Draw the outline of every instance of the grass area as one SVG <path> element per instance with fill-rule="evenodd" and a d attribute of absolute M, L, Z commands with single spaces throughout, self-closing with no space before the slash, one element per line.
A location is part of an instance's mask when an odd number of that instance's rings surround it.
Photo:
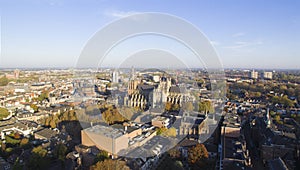
<path fill-rule="evenodd" d="M 9 117 L 9 113 L 10 114 L 6 108 L 0 108 L 0 120 L 3 120 L 4 117 L 5 119 L 8 115 Z"/>

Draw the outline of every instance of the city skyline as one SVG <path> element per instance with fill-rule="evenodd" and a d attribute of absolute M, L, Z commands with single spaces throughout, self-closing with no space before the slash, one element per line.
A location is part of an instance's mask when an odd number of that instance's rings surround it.
<path fill-rule="evenodd" d="M 284 2 L 276 1 L 264 2 L 268 7 L 267 9 L 262 2 L 258 1 L 244 2 L 232 1 L 208 3 L 207 1 L 192 1 L 180 5 L 180 1 L 160 3 L 157 1 L 140 3 L 133 1 L 124 2 L 118 1 L 90 1 L 86 4 L 80 1 L 73 2 L 67 1 L 45 1 L 41 2 L 33 1 L 19 2 L 17 6 L 12 2 L 1 2 L 1 49 L 0 68 L 29 68 L 76 67 L 76 63 L 82 49 L 88 40 L 99 30 L 107 24 L 122 17 L 137 13 L 150 12 L 167 13 L 181 18 L 193 24 L 201 30 L 207 37 L 215 48 L 225 68 L 271 69 L 300 69 L 298 53 L 300 26 L 300 16 L 297 10 L 300 6 L 299 2 L 292 1 Z M 135 45 L 146 41 L 145 46 L 152 48 L 157 40 L 155 37 L 136 38 L 128 44 Z M 164 49 L 172 41 L 169 40 L 165 40 L 158 44 Z M 119 64 L 109 60 L 110 67 L 114 67 Z M 182 55 L 185 60 L 189 61 L 189 55 Z M 173 46 L 180 46 L 174 42 Z M 190 65 L 191 68 L 196 66 Z"/>

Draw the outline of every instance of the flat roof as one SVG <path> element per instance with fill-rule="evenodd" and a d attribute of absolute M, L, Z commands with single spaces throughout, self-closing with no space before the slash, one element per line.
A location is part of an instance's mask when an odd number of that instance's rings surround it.
<path fill-rule="evenodd" d="M 121 129 L 114 128 L 110 126 L 98 125 L 96 125 L 89 128 L 85 129 L 84 130 L 84 131 L 97 134 L 111 138 L 117 138 L 123 135 L 124 135 L 124 131 L 119 130 Z"/>

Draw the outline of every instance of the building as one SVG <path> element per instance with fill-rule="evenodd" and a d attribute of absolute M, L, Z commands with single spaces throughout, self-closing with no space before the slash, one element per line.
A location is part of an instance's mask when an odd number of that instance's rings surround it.
<path fill-rule="evenodd" d="M 118 83 L 119 81 L 119 73 L 117 71 L 113 71 L 112 76 L 112 82 L 114 83 Z"/>
<path fill-rule="evenodd" d="M 128 95 L 129 95 L 133 94 L 136 90 L 138 85 L 138 81 L 134 80 L 130 80 L 128 83 Z"/>
<path fill-rule="evenodd" d="M 180 119 L 179 129 L 179 135 L 188 136 L 189 138 L 198 139 L 199 139 L 200 135 L 205 134 L 206 134 L 209 132 L 209 128 L 206 123 L 206 118 L 204 117 L 198 117 L 189 113 L 184 113 L 184 116 Z"/>
<path fill-rule="evenodd" d="M 154 75 L 153 78 L 154 83 L 155 82 L 159 82 L 160 78 L 160 76 L 158 75 Z"/>
<path fill-rule="evenodd" d="M 16 69 L 15 71 L 14 69 L 14 78 L 17 79 L 18 79 L 20 74 L 20 70 Z"/>
<path fill-rule="evenodd" d="M 50 129 L 49 128 L 45 128 L 41 127 L 39 128 L 38 128 L 36 132 L 34 134 L 35 139 L 47 140 L 51 140 L 50 139 L 58 134 L 58 132 Z"/>
<path fill-rule="evenodd" d="M 253 70 L 254 71 L 250 72 L 250 78 L 253 79 L 258 79 L 258 72 L 257 72 Z"/>
<path fill-rule="evenodd" d="M 251 166 L 251 159 L 249 156 L 249 150 L 247 150 L 246 141 L 245 142 L 245 137 L 241 132 L 241 118 L 236 116 L 236 114 L 226 114 L 224 118 L 224 121 L 221 126 L 221 140 L 219 146 L 220 164 L 218 165 L 218 169 L 245 169 L 249 166 Z"/>
<path fill-rule="evenodd" d="M 170 119 L 165 117 L 158 116 L 151 120 L 153 126 L 160 128 L 167 128 L 170 124 Z"/>
<path fill-rule="evenodd" d="M 101 150 L 104 150 L 108 152 L 113 155 L 117 155 L 121 150 L 123 150 L 127 149 L 129 145 L 129 141 L 130 141 L 134 138 L 141 135 L 143 131 L 139 128 L 129 126 L 125 126 L 119 125 L 115 124 L 117 125 L 110 126 L 98 125 L 85 129 L 81 131 L 82 143 L 83 145 L 88 146 L 95 146 Z"/>
<path fill-rule="evenodd" d="M 264 80 L 265 79 L 269 79 L 269 80 L 273 79 L 273 73 L 271 72 L 264 72 L 263 75 Z"/>
<path fill-rule="evenodd" d="M 109 126 L 105 126 L 98 125 L 85 129 L 81 131 L 82 140 L 82 144 L 88 146 L 95 146 L 100 149 L 104 150 L 112 154 L 117 154 L 120 150 L 125 149 L 129 146 L 128 145 L 129 140 L 125 134 L 124 136 L 124 132 L 119 130 L 120 129 L 115 129 Z"/>
<path fill-rule="evenodd" d="M 154 86 L 150 85 L 140 84 L 135 87 L 136 88 L 134 91 L 130 92 L 130 95 L 126 96 L 124 99 L 124 105 L 127 106 L 137 108 L 135 107 L 142 109 L 142 110 L 146 110 L 153 106 L 153 94 Z"/>

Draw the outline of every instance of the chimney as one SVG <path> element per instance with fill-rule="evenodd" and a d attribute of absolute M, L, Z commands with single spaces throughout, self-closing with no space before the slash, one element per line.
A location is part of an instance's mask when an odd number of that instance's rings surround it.
<path fill-rule="evenodd" d="M 127 126 L 124 126 L 124 132 L 126 135 L 127 131 Z"/>

